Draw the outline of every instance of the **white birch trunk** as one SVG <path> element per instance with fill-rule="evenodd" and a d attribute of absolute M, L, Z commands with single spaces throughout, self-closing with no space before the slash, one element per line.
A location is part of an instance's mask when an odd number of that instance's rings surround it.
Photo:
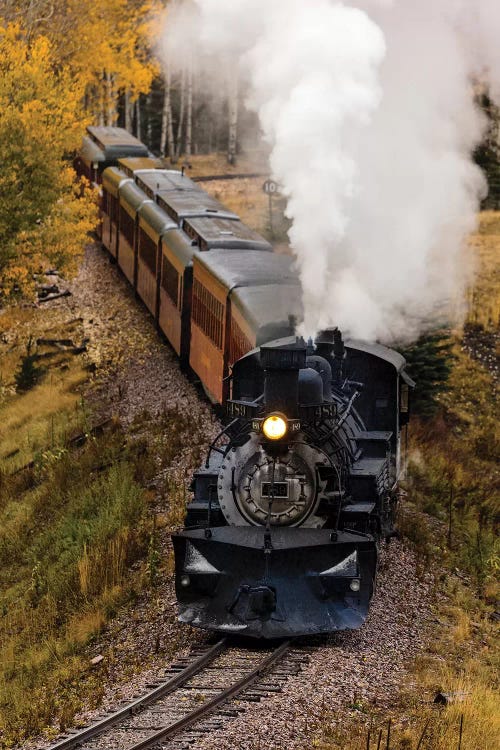
<path fill-rule="evenodd" d="M 138 96 L 135 106 L 136 114 L 136 136 L 140 141 L 142 138 L 142 128 L 141 117 L 140 100 L 140 96 Z"/>
<path fill-rule="evenodd" d="M 193 99 L 193 68 L 192 57 L 190 54 L 188 62 L 187 85 L 187 104 L 186 127 L 185 154 L 187 163 L 189 163 L 192 152 L 192 121 Z"/>
<path fill-rule="evenodd" d="M 146 144 L 150 147 L 152 140 L 152 121 L 151 117 L 152 103 L 152 96 L 150 92 L 146 98 L 146 113 L 147 117 L 146 128 Z"/>
<path fill-rule="evenodd" d="M 171 159 L 175 163 L 180 157 L 182 149 L 182 133 L 184 122 L 186 92 L 186 72 L 183 68 L 181 79 L 180 104 L 179 111 L 179 119 L 177 129 L 177 141 L 175 153 L 175 159 Z"/>
<path fill-rule="evenodd" d="M 228 98 L 229 120 L 229 128 L 228 151 L 227 159 L 230 164 L 234 164 L 236 160 L 238 125 L 238 106 L 239 92 L 237 71 L 235 70 L 231 75 L 229 82 L 229 94 Z"/>
<path fill-rule="evenodd" d="M 113 112 L 112 89 L 112 77 L 110 72 L 106 70 L 105 75 L 105 87 L 106 109 L 106 125 L 111 126 L 113 123 Z"/>
<path fill-rule="evenodd" d="M 168 64 L 165 72 L 164 91 L 164 99 L 162 115 L 162 126 L 160 148 L 160 153 L 163 158 L 167 153 L 171 158 L 174 154 L 174 139 L 172 118 L 171 95 L 171 76 L 170 65 Z"/>
<path fill-rule="evenodd" d="M 131 98 L 130 89 L 126 89 L 124 97 L 125 121 L 125 128 L 128 132 L 132 132 L 133 109 L 133 105 L 131 102 Z"/>
<path fill-rule="evenodd" d="M 100 82 L 98 93 L 99 110 L 99 114 L 98 118 L 100 127 L 105 125 L 105 73 L 103 72 Z"/>

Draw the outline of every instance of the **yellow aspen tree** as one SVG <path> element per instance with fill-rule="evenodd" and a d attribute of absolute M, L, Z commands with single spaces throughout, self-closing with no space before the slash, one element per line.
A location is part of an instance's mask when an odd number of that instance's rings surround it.
<path fill-rule="evenodd" d="M 51 41 L 41 35 L 28 40 L 20 25 L 10 24 L 0 28 L 0 161 L 2 168 L 0 175 L 0 301 L 14 294 L 30 292 L 33 288 L 33 274 L 48 265 L 56 265 L 63 271 L 74 270 L 77 257 L 81 255 L 87 234 L 95 224 L 96 208 L 90 188 L 81 188 L 66 156 L 80 145 L 85 123 L 81 110 L 82 92 L 67 69 L 54 64 Z"/>
<path fill-rule="evenodd" d="M 142 2 L 138 0 L 55 0 L 61 7 L 61 12 L 55 13 L 45 33 L 53 41 L 55 58 L 69 68 L 77 81 L 84 88 L 86 110 L 91 116 L 94 123 L 116 125 L 118 98 L 126 95 L 133 104 L 139 95 L 148 93 L 157 68 L 149 50 L 151 29 L 156 12 L 157 0 Z"/>

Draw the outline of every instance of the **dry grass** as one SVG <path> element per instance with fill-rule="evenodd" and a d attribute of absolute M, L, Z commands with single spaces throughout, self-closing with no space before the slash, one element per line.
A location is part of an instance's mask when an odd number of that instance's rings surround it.
<path fill-rule="evenodd" d="M 64 444 L 65 437 L 73 432 L 83 423 L 84 415 L 80 390 L 88 378 L 86 374 L 77 367 L 73 370 L 53 376 L 49 373 L 44 379 L 42 383 L 26 393 L 14 396 L 1 410 L 0 439 L 0 457 L 4 470 L 14 469 L 30 462 L 43 447 Z"/>
<path fill-rule="evenodd" d="M 174 167 L 179 170 L 183 165 L 186 169 L 186 174 L 191 177 L 202 177 L 214 175 L 255 173 L 261 173 L 267 176 L 269 173 L 269 165 L 267 155 L 264 150 L 254 150 L 239 154 L 235 164 L 229 164 L 227 160 L 227 155 L 223 152 L 214 152 L 207 154 L 199 154 L 191 156 L 188 164 L 185 159 L 181 159 Z"/>
<path fill-rule="evenodd" d="M 82 340 L 81 321 L 61 324 L 57 309 L 9 308 L 0 315 L 0 376 L 0 587 L 3 595 L 0 611 L 0 745 L 7 746 L 37 732 L 57 716 L 62 727 L 85 702 L 97 700 L 101 690 L 88 670 L 88 663 L 81 648 L 98 633 L 116 607 L 128 597 L 131 584 L 128 565 L 146 550 L 140 518 L 146 510 L 141 489 L 134 477 L 134 454 L 124 455 L 123 436 L 118 431 L 87 442 L 82 449 L 71 448 L 66 439 L 73 433 L 85 429 L 92 422 L 81 396 L 88 376 L 85 356 L 51 344 L 38 347 L 39 363 L 46 370 L 39 383 L 26 392 L 16 393 L 15 378 L 29 338 L 72 339 L 77 346 Z M 33 462 L 31 468 L 15 471 Z"/>
<path fill-rule="evenodd" d="M 359 717 L 348 727 L 339 727 L 334 716 L 326 707 L 323 716 L 317 717 L 311 746 L 324 750 L 366 750 L 370 734 L 369 750 L 455 750 L 459 747 L 460 727 L 462 722 L 462 750 L 496 750 L 500 743 L 500 714 L 498 710 L 498 650 L 495 643 L 495 627 L 486 617 L 473 617 L 459 607 L 450 607 L 440 612 L 440 627 L 436 629 L 435 641 L 427 653 L 418 660 L 413 671 L 411 685 L 403 691 L 397 705 L 385 710 L 372 706 L 358 707 Z M 434 698 L 439 692 L 452 696 L 451 702 L 445 706 L 434 705 Z M 448 594 L 453 595 L 452 588 L 461 585 L 456 580 L 449 585 Z M 389 720 L 391 726 L 388 740 Z"/>
<path fill-rule="evenodd" d="M 471 244 L 476 256 L 476 273 L 475 282 L 469 293 L 469 322 L 480 325 L 486 330 L 498 330 L 500 323 L 500 212 L 492 211 L 481 212 L 478 232 L 471 237 Z"/>
<path fill-rule="evenodd" d="M 145 553 L 146 539 L 143 519 L 147 511 L 142 491 L 133 478 L 133 465 L 122 455 L 123 438 L 117 433 L 115 438 L 109 435 L 73 454 L 61 454 L 60 460 L 42 467 L 36 479 L 36 487 L 20 493 L 7 483 L 2 489 L 2 501 L 0 543 L 2 606 L 0 618 L 0 737 L 6 742 L 18 741 L 41 730 L 56 717 L 63 726 L 84 703 L 95 700 L 94 687 L 82 649 L 101 629 L 118 606 L 128 598 L 133 582 L 129 566 Z M 113 464 L 103 471 L 102 464 Z"/>
<path fill-rule="evenodd" d="M 64 351 L 52 345 L 36 346 L 37 366 L 44 368 L 44 373 L 39 383 L 26 392 L 16 392 L 15 375 L 27 350 L 27 344 L 30 339 L 72 339 L 77 344 L 81 342 L 83 334 L 80 321 L 63 327 L 58 322 L 57 310 L 42 310 L 34 308 L 9 308 L 0 317 L 0 332 L 8 342 L 0 345 L 0 465 L 2 473 L 8 473 L 32 461 L 43 449 L 64 443 L 66 437 L 84 424 L 86 417 L 82 395 L 88 376 L 83 355 L 75 355 L 68 350 Z"/>

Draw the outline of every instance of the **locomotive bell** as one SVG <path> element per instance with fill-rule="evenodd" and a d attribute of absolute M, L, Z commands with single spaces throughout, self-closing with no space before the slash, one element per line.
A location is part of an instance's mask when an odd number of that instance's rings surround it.
<path fill-rule="evenodd" d="M 297 338 L 295 343 L 284 347 L 263 345 L 260 349 L 261 366 L 265 373 L 264 386 L 264 404 L 267 412 L 281 412 L 289 418 L 298 418 L 299 394 L 299 371 L 306 367 L 306 345 L 302 338 Z"/>

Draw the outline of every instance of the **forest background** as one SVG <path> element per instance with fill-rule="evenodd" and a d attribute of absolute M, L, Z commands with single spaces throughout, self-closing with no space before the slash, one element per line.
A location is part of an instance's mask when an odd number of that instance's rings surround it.
<path fill-rule="evenodd" d="M 96 221 L 95 203 L 90 185 L 83 192 L 71 168 L 71 155 L 80 146 L 87 124 L 120 125 L 134 133 L 157 155 L 168 156 L 174 164 L 182 157 L 188 163 L 191 154 L 227 150 L 228 161 L 234 162 L 242 140 L 237 131 L 259 135 L 251 116 L 244 110 L 234 75 L 228 74 L 227 86 L 216 97 L 205 95 L 204 73 L 193 74 L 189 49 L 173 77 L 168 62 L 161 68 L 154 50 L 172 3 L 150 0 L 6 0 L 0 12 L 0 159 L 3 167 L 0 183 L 0 300 L 34 291 L 33 274 L 45 267 L 56 267 L 62 271 L 74 272 L 88 233 Z"/>
<path fill-rule="evenodd" d="M 121 125 L 147 144 L 153 153 L 188 165 L 193 154 L 226 151 L 228 162 L 235 163 L 239 151 L 256 149 L 260 133 L 254 114 L 247 111 L 235 72 L 229 69 L 225 82 L 215 94 L 206 79 L 210 72 L 194 68 L 191 50 L 186 46 L 182 61 L 157 58 L 157 44 L 170 11 L 180 0 L 5 0 L 0 11 L 0 160 L 3 166 L 0 183 L 0 300 L 34 291 L 33 274 L 45 267 L 74 272 L 88 233 L 97 219 L 91 187 L 83 189 L 75 180 L 70 157 L 80 145 L 87 124 Z M 481 94 L 481 104 L 489 116 L 491 125 L 485 142 L 477 153 L 478 163 L 489 172 L 490 188 L 489 207 L 496 207 L 500 193 L 498 117 L 487 97 Z"/>

